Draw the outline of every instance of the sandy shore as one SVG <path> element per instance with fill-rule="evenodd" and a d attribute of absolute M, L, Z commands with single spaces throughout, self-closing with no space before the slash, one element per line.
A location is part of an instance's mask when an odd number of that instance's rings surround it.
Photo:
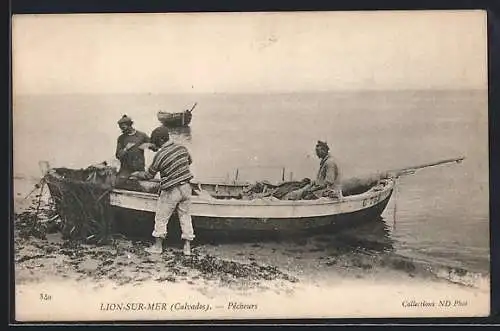
<path fill-rule="evenodd" d="M 425 268 L 397 258 L 382 248 L 344 247 L 338 237 L 322 236 L 282 242 L 195 244 L 192 257 L 184 257 L 179 246 L 171 244 L 162 255 L 152 256 L 143 251 L 148 241 L 135 241 L 118 237 L 109 245 L 99 247 L 65 242 L 57 232 L 47 234 L 44 239 L 35 238 L 37 234 L 26 232 L 26 214 L 16 217 L 15 242 L 16 319 L 20 321 L 125 320 L 152 319 L 156 320 L 189 319 L 381 317 L 487 316 L 489 312 L 489 282 L 487 278 L 475 280 L 473 286 L 453 283 L 453 278 L 442 279 Z M 23 200 L 24 194 L 17 194 L 16 199 L 16 213 L 26 212 L 36 199 Z M 43 209 L 39 217 L 50 217 L 50 211 Z M 25 193 L 30 184 L 17 193 Z"/>

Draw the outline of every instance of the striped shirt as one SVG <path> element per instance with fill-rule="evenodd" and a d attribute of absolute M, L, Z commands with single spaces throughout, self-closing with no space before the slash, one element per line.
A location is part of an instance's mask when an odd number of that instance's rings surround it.
<path fill-rule="evenodd" d="M 189 167 L 192 162 L 191 156 L 186 148 L 171 141 L 169 141 L 162 146 L 154 156 L 152 163 L 146 172 L 146 176 L 150 178 L 155 178 L 156 173 L 160 173 L 161 180 L 160 185 L 160 190 L 167 190 L 175 186 L 185 182 L 189 182 L 193 177 Z"/>

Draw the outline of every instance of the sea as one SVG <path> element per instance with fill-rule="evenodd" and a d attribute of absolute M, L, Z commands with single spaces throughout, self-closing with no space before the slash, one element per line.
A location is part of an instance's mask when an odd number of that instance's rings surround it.
<path fill-rule="evenodd" d="M 314 178 L 320 162 L 313 151 L 318 140 L 326 141 L 339 165 L 344 179 L 376 172 L 413 166 L 455 157 L 466 157 L 462 163 L 430 167 L 399 179 L 396 190 L 382 216 L 387 227 L 396 253 L 414 261 L 453 268 L 460 268 L 469 272 L 488 275 L 490 266 L 488 136 L 487 90 L 433 90 L 405 91 L 341 91 L 259 94 L 104 94 L 20 95 L 13 98 L 13 175 L 16 180 L 41 178 L 39 161 L 48 161 L 52 167 L 82 168 L 105 161 L 113 164 L 117 138 L 120 132 L 116 121 L 125 114 L 133 118 L 135 128 L 148 134 L 160 124 L 156 116 L 159 110 L 174 112 L 189 109 L 196 103 L 191 124 L 186 128 L 172 130 L 171 138 L 189 148 L 193 158 L 192 170 L 197 180 L 221 181 L 235 179 L 268 180 Z M 147 151 L 146 163 L 151 161 L 154 152 Z"/>

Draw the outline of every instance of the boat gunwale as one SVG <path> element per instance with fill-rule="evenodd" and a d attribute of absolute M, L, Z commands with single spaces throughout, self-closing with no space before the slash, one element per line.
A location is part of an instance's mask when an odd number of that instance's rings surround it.
<path fill-rule="evenodd" d="M 356 195 L 344 196 L 339 200 L 327 199 L 329 198 L 312 200 L 270 200 L 259 198 L 250 200 L 236 199 L 221 199 L 213 198 L 213 200 L 199 199 L 195 196 L 192 197 L 192 203 L 200 204 L 213 205 L 240 206 L 267 206 L 271 207 L 276 206 L 287 206 L 291 207 L 304 206 L 313 206 L 338 204 L 355 201 L 361 201 L 393 189 L 395 184 L 394 180 L 389 179 L 382 189 L 375 190 L 376 185 L 367 191 Z M 139 198 L 150 198 L 157 199 L 159 194 L 154 193 L 135 191 L 120 189 L 113 189 L 112 193 L 122 194 L 132 196 Z"/>
<path fill-rule="evenodd" d="M 221 178 L 221 179 L 225 181 L 211 181 L 191 180 L 190 184 L 195 185 L 209 185 L 225 187 L 244 187 L 252 184 L 252 182 L 250 181 L 234 181 L 228 182 L 228 181 Z M 153 179 L 145 181 L 143 180 L 138 180 L 141 182 L 147 182 L 159 184 L 161 180 L 157 178 L 153 178 Z M 276 181 L 276 182 L 269 181 L 265 181 L 274 186 L 279 186 L 280 182 Z"/>

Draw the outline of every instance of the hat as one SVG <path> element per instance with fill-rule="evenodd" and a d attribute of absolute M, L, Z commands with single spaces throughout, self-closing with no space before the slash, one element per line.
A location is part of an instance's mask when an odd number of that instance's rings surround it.
<path fill-rule="evenodd" d="M 132 124 L 133 122 L 133 120 L 129 117 L 127 115 L 123 115 L 117 123 L 120 124 L 124 123 L 128 123 Z"/>
<path fill-rule="evenodd" d="M 163 141 L 167 141 L 170 139 L 169 130 L 167 127 L 163 126 L 160 126 L 158 127 L 152 131 L 150 138 L 150 139 L 153 144 L 157 145 L 159 144 L 159 140 L 162 139 Z"/>
<path fill-rule="evenodd" d="M 326 149 L 327 150 L 329 150 L 329 147 L 327 143 L 322 141 L 318 140 L 316 147 L 322 147 Z"/>

